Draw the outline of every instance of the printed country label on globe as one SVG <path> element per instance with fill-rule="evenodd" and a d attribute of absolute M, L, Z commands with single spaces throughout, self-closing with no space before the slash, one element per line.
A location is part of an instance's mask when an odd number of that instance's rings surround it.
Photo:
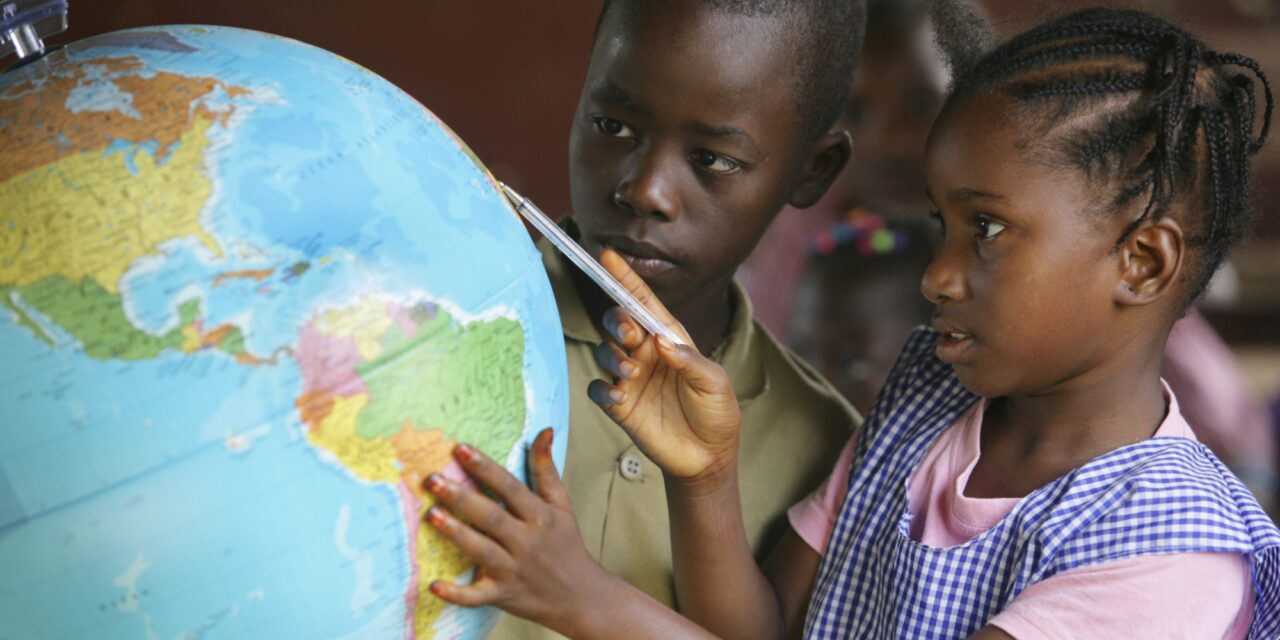
<path fill-rule="evenodd" d="M 181 26 L 122 31 L 78 42 L 0 76 L 0 498 L 0 638 L 481 638 L 496 612 L 445 606 L 426 589 L 433 579 L 467 580 L 472 569 L 465 557 L 420 521 L 430 502 L 420 484 L 430 472 L 467 480 L 449 454 L 457 442 L 470 442 L 523 477 L 525 448 L 542 427 L 557 429 L 557 461 L 564 455 L 568 389 L 558 312 L 538 254 L 486 172 L 448 129 L 407 95 L 356 64 L 293 40 L 230 28 Z"/>

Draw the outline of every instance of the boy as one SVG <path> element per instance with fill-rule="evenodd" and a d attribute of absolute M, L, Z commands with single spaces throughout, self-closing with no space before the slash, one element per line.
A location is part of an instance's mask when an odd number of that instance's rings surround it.
<path fill-rule="evenodd" d="M 564 224 L 586 249 L 596 255 L 607 246 L 621 253 L 688 330 L 696 346 L 726 368 L 742 407 L 741 461 L 744 517 L 754 550 L 771 550 L 786 527 L 784 511 L 819 484 L 860 418 L 825 381 L 779 344 L 755 321 L 750 304 L 732 276 L 783 205 L 802 207 L 815 203 L 847 162 L 850 150 L 848 134 L 830 132 L 847 96 L 862 35 L 862 3 L 848 0 L 612 0 L 603 7 L 570 140 L 573 217 Z M 666 501 L 661 474 L 584 392 L 591 380 L 608 376 L 595 360 L 603 313 L 614 304 L 543 241 L 541 246 L 564 326 L 572 394 L 570 439 L 564 479 L 588 549 L 604 567 L 667 605 L 675 606 Z M 506 616 L 491 638 L 551 637 L 550 632 Z"/>

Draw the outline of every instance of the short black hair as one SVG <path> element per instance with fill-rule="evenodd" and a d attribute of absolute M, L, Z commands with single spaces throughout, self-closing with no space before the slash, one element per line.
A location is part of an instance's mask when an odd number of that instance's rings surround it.
<path fill-rule="evenodd" d="M 1164 217 L 1175 203 L 1188 213 L 1183 223 L 1191 256 L 1184 310 L 1198 299 L 1229 251 L 1242 241 L 1255 213 L 1250 190 L 1250 157 L 1261 149 L 1269 131 L 1274 99 L 1268 81 L 1256 61 L 1238 54 L 1216 52 L 1188 32 L 1159 17 L 1139 11 L 1095 7 L 1053 19 L 1002 44 L 956 80 L 949 102 L 990 91 L 1012 98 L 1029 121 L 1043 123 L 1047 134 L 1038 137 L 1048 147 L 1047 161 L 1077 168 L 1101 185 L 1102 213 L 1119 216 L 1145 195 L 1146 204 L 1115 243 L 1116 249 L 1144 223 Z M 1259 134 L 1254 135 L 1258 99 L 1254 77 L 1263 90 L 1265 106 Z"/>
<path fill-rule="evenodd" d="M 802 128 L 802 140 L 806 146 L 815 142 L 829 131 L 843 112 L 851 91 L 853 78 L 864 37 L 866 0 L 685 0 L 692 8 L 723 12 L 735 15 L 777 17 L 793 20 L 799 37 L 791 40 L 796 71 L 793 77 L 798 98 L 798 113 Z M 605 0 L 596 25 L 596 38 L 610 8 L 617 0 Z M 641 6 L 653 0 L 640 0 L 631 4 Z"/>

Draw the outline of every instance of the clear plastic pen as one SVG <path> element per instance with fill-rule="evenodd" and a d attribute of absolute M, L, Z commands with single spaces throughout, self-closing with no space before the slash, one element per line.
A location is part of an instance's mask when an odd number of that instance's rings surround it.
<path fill-rule="evenodd" d="M 652 335 L 665 337 L 674 344 L 681 345 L 687 343 L 661 322 L 611 274 L 532 202 L 503 183 L 499 183 L 513 207 L 559 250 L 592 279 L 604 292 L 624 309 L 647 331 Z"/>

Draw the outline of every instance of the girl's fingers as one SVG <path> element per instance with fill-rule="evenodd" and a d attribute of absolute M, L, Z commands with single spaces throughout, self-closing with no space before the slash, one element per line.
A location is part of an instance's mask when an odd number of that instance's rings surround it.
<path fill-rule="evenodd" d="M 471 445 L 463 443 L 454 448 L 454 457 L 468 474 L 481 485 L 489 489 L 518 518 L 526 520 L 544 506 L 541 500 L 523 483 L 517 479 L 502 466 L 496 463 Z M 480 504 L 476 504 L 476 508 L 484 508 L 485 512 L 480 516 L 497 521 L 498 517 Z M 495 508 L 510 519 L 509 514 L 485 497 L 484 502 Z M 454 509 L 458 514 L 470 519 L 470 515 Z M 482 529 L 497 537 L 497 533 L 481 526 Z M 477 498 L 484 498 L 479 493 L 471 492 Z M 498 538 L 505 543 L 506 539 Z"/>
<path fill-rule="evenodd" d="M 441 506 L 434 506 L 425 513 L 427 522 L 461 550 L 479 566 L 498 571 L 507 571 L 513 567 L 513 562 L 506 550 L 493 540 L 460 521 Z"/>
<path fill-rule="evenodd" d="M 478 580 L 469 585 L 457 585 L 440 580 L 436 580 L 430 584 L 430 589 L 433 594 L 443 600 L 452 604 L 468 607 L 475 607 L 493 604 L 501 600 L 501 593 L 497 584 L 489 580 Z"/>
<path fill-rule="evenodd" d="M 600 255 L 600 263 L 645 307 L 663 324 L 673 328 L 679 328 L 680 333 L 684 333 L 681 326 L 643 280 L 618 253 L 610 249 L 605 249 Z"/>
<path fill-rule="evenodd" d="M 703 356 L 695 349 L 686 345 L 677 345 L 660 336 L 656 341 L 658 356 L 670 368 L 680 373 L 693 391 L 705 395 L 715 395 L 732 394 L 732 387 L 723 368 L 713 361 Z"/>
<path fill-rule="evenodd" d="M 518 544 L 524 533 L 516 519 L 512 514 L 489 498 L 477 491 L 445 479 L 439 474 L 431 474 L 424 483 L 425 488 L 450 512 L 461 518 L 505 547 L 513 543 Z"/>
<path fill-rule="evenodd" d="M 551 505 L 571 511 L 571 506 L 567 492 L 561 480 L 552 458 L 551 449 L 553 441 L 553 431 L 549 428 L 539 433 L 530 450 L 529 466 L 537 493 Z"/>
<path fill-rule="evenodd" d="M 594 351 L 595 361 L 616 379 L 629 379 L 635 377 L 639 371 L 639 367 L 637 363 L 627 357 L 620 347 L 610 342 L 598 344 Z"/>
<path fill-rule="evenodd" d="M 629 313 L 620 307 L 613 307 L 605 311 L 603 319 L 603 325 L 609 338 L 628 351 L 634 350 L 642 344 L 647 334 L 641 328 L 632 318 Z"/>
<path fill-rule="evenodd" d="M 601 264 L 651 312 L 659 322 L 671 330 L 688 344 L 692 344 L 692 340 L 683 326 L 669 311 L 642 279 L 619 254 L 610 249 L 606 249 L 601 253 L 600 260 Z"/>
<path fill-rule="evenodd" d="M 587 392 L 590 399 L 602 408 L 607 410 L 610 407 L 621 404 L 626 401 L 627 395 L 624 390 L 605 381 L 597 379 L 592 381 L 588 387 Z"/>

